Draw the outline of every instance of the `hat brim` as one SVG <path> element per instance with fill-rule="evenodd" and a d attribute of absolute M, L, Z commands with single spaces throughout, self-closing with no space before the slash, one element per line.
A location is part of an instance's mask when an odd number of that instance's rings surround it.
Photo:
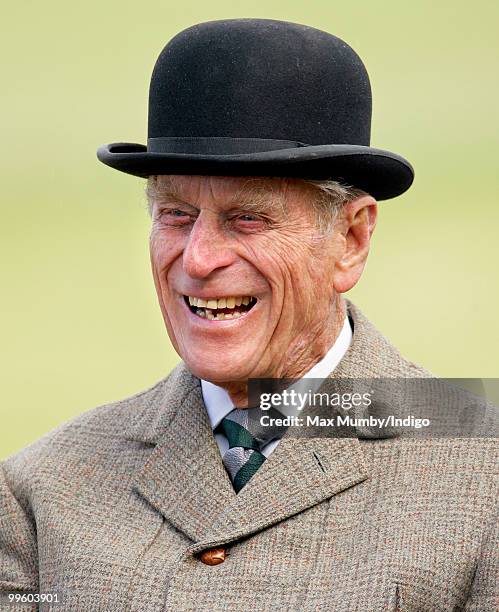
<path fill-rule="evenodd" d="M 181 153 L 164 153 L 148 152 L 146 146 L 133 143 L 114 143 L 100 146 L 97 152 L 98 159 L 103 163 L 122 172 L 144 178 L 152 175 L 167 174 L 194 175 L 239 176 L 277 176 L 323 180 L 336 180 L 363 190 L 378 200 L 386 200 L 404 193 L 412 184 L 414 177 L 414 171 L 410 163 L 402 157 L 389 151 L 359 145 L 324 145 L 300 147 L 261 152 L 230 155 L 205 155 Z"/>

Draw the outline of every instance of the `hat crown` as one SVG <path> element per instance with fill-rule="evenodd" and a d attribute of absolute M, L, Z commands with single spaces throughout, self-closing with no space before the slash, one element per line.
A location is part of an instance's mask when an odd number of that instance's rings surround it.
<path fill-rule="evenodd" d="M 293 23 L 263 19 L 233 19 L 201 23 L 179 33 L 165 47 L 158 58 L 152 74 L 149 98 L 149 138 L 204 138 L 252 138 L 296 141 L 311 145 L 332 144 L 370 145 L 371 91 L 368 74 L 358 55 L 341 39 L 315 28 Z"/>

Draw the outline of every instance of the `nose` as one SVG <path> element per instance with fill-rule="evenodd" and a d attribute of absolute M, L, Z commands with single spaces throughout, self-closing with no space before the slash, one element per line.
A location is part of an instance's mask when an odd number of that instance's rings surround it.
<path fill-rule="evenodd" d="M 183 252 L 183 268 L 186 274 L 195 279 L 204 279 L 217 269 L 229 266 L 236 260 L 236 255 L 230 247 L 229 238 L 221 227 L 215 214 L 210 214 L 210 211 L 202 211 L 197 218 L 193 225 Z"/>

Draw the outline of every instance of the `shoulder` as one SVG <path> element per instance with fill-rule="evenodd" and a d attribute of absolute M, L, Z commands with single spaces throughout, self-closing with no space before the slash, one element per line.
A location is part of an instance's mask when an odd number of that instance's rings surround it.
<path fill-rule="evenodd" d="M 4 460 L 1 464 L 7 486 L 21 498 L 28 498 L 37 490 L 57 480 L 80 479 L 85 477 L 85 469 L 89 476 L 92 469 L 115 469 L 118 463 L 126 465 L 148 441 L 147 437 L 166 421 L 169 409 L 179 394 L 185 393 L 198 382 L 188 371 L 181 362 L 169 375 L 152 386 L 124 399 L 96 407 L 61 425 L 32 444 Z"/>
<path fill-rule="evenodd" d="M 346 299 L 347 310 L 352 326 L 353 335 L 352 342 L 339 367 L 337 375 L 342 377 L 361 378 L 390 378 L 394 377 L 409 378 L 433 377 L 429 371 L 404 357 L 394 345 L 375 327 L 358 306 Z"/>
<path fill-rule="evenodd" d="M 483 477 L 492 484 L 498 484 L 499 471 L 498 467 L 499 437 L 458 437 L 408 438 L 400 437 L 381 440 L 361 440 L 365 452 L 371 457 L 371 464 L 385 470 L 388 465 L 393 465 L 407 474 L 418 474 L 429 483 L 430 479 L 430 474 L 442 482 L 447 478 L 452 477 L 468 479 L 467 484 L 478 481 Z"/>

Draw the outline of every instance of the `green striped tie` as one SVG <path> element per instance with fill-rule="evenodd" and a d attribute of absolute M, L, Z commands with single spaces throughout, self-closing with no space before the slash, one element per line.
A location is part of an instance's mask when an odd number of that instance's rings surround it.
<path fill-rule="evenodd" d="M 236 494 L 242 489 L 265 461 L 266 457 L 260 450 L 272 440 L 281 438 L 285 429 L 281 427 L 268 427 L 260 425 L 260 418 L 263 413 L 258 407 L 249 409 L 233 409 L 221 422 L 218 428 L 226 437 L 229 443 L 229 449 L 224 453 L 222 460 L 232 480 Z M 281 413 L 274 412 L 281 417 Z"/>

